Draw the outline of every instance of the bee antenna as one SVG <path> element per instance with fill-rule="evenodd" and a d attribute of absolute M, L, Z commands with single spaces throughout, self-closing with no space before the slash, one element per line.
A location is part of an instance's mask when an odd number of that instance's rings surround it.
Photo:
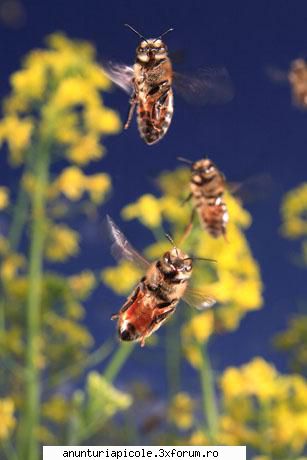
<path fill-rule="evenodd" d="M 129 28 L 142 39 L 148 43 L 148 42 L 144 36 L 142 35 L 135 29 L 130 25 L 129 24 L 125 24 L 123 25 Z"/>
<path fill-rule="evenodd" d="M 164 36 L 170 32 L 174 30 L 174 28 L 171 28 L 169 29 L 163 33 L 157 38 L 154 40 L 154 42 L 159 39 L 160 39 Z"/>
<path fill-rule="evenodd" d="M 212 262 L 217 263 L 217 260 L 208 258 L 194 257 L 188 257 L 183 260 L 200 260 Z"/>
<path fill-rule="evenodd" d="M 178 251 L 176 246 L 171 236 L 167 233 L 165 233 L 166 238 L 168 239 L 173 246 L 176 251 L 178 257 Z"/>
<path fill-rule="evenodd" d="M 176 157 L 177 160 L 188 164 L 193 164 L 193 161 L 190 160 L 183 157 Z"/>

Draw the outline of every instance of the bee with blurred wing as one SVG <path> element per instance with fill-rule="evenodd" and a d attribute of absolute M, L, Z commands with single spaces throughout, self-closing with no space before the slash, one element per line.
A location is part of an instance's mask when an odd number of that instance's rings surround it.
<path fill-rule="evenodd" d="M 130 25 L 126 24 L 131 30 L 139 36 L 142 40 L 136 50 L 136 61 L 132 67 L 125 65 L 108 62 L 104 64 L 104 70 L 110 79 L 130 95 L 130 107 L 125 129 L 129 127 L 136 107 L 138 127 L 141 136 L 148 145 L 154 144 L 161 140 L 169 129 L 174 111 L 173 92 L 173 87 L 181 93 L 185 99 L 198 104 L 217 103 L 230 101 L 233 95 L 233 89 L 227 72 L 224 68 L 218 69 L 206 69 L 199 72 L 198 76 L 190 77 L 174 72 L 166 44 L 162 41 L 162 37 L 174 29 L 169 29 L 157 38 L 146 39 Z"/>
<path fill-rule="evenodd" d="M 189 282 L 192 274 L 193 262 L 196 258 L 190 257 L 174 245 L 173 241 L 167 236 L 174 247 L 162 255 L 157 261 L 150 263 L 139 254 L 130 244 L 108 215 L 107 220 L 109 232 L 112 242 L 112 253 L 116 259 L 126 259 L 135 264 L 143 270 L 145 274 L 141 279 L 118 313 L 114 314 L 111 318 L 118 321 L 118 334 L 120 339 L 124 341 L 138 341 L 144 346 L 146 338 L 159 329 L 164 322 L 174 313 L 181 298 L 190 305 L 200 310 L 210 307 L 215 304 L 215 300 L 208 296 L 202 291 L 190 289 Z"/>

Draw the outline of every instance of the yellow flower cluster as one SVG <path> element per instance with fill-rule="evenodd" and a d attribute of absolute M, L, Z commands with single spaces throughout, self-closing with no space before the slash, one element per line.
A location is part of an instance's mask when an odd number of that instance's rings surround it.
<path fill-rule="evenodd" d="M 69 418 L 70 414 L 71 405 L 62 395 L 56 394 L 50 398 L 47 402 L 43 403 L 42 408 L 42 415 L 49 420 L 56 423 L 64 423 Z"/>
<path fill-rule="evenodd" d="M 103 136 L 116 133 L 120 130 L 121 124 L 117 114 L 102 105 L 101 91 L 109 90 L 110 83 L 102 69 L 95 61 L 95 49 L 86 42 L 70 40 L 62 34 L 52 34 L 47 41 L 48 48 L 35 50 L 28 54 L 24 60 L 22 69 L 14 73 L 11 78 L 12 90 L 4 105 L 5 116 L 0 123 L 0 141 L 8 142 L 12 163 L 19 163 L 23 160 L 26 149 L 31 148 L 30 143 L 32 134 L 40 134 L 44 137 L 52 137 L 54 143 L 60 144 L 69 160 L 80 165 L 84 165 L 91 161 L 101 158 L 104 151 L 99 142 Z"/>
<path fill-rule="evenodd" d="M 0 428 L 0 441 L 7 439 L 15 426 L 16 422 L 14 416 L 14 404 L 12 399 L 8 398 L 2 398 L 4 399 L 0 399 L 0 421 L 1 419 Z"/>
<path fill-rule="evenodd" d="M 118 294 L 123 295 L 127 294 L 131 289 L 139 280 L 142 276 L 142 272 L 136 267 L 127 261 L 123 261 L 116 267 L 110 267 L 103 270 L 101 274 L 103 282 L 107 285 L 115 292 Z"/>
<path fill-rule="evenodd" d="M 298 314 L 291 318 L 287 329 L 276 336 L 274 340 L 275 346 L 280 350 L 286 351 L 290 353 L 292 367 L 293 367 L 295 371 L 299 371 L 301 372 L 305 369 L 307 369 L 307 315 L 302 314 Z"/>
<path fill-rule="evenodd" d="M 220 380 L 224 404 L 224 413 L 220 421 L 220 433 L 219 442 L 227 444 L 247 444 L 253 447 L 260 454 L 270 454 L 270 458 L 293 458 L 303 452 L 307 442 L 307 382 L 299 375 L 280 375 L 275 368 L 261 358 L 256 358 L 240 368 L 227 368 Z"/>
<path fill-rule="evenodd" d="M 0 210 L 2 210 L 6 208 L 8 206 L 9 202 L 9 193 L 7 188 L 5 187 L 0 187 Z"/>
<path fill-rule="evenodd" d="M 88 297 L 91 292 L 95 286 L 96 280 L 94 274 L 89 270 L 84 270 L 81 274 L 72 276 L 68 278 L 68 282 L 70 287 L 74 294 L 77 298 L 82 300 Z"/>
<path fill-rule="evenodd" d="M 179 429 L 184 430 L 188 430 L 193 426 L 194 422 L 194 411 L 196 406 L 195 403 L 188 393 L 180 392 L 175 395 L 172 400 L 169 407 L 168 412 L 168 417 L 171 422 L 176 425 Z"/>
<path fill-rule="evenodd" d="M 49 260 L 55 262 L 59 262 L 67 260 L 69 257 L 77 255 L 79 251 L 79 234 L 75 231 L 71 229 L 67 226 L 63 224 L 59 224 L 57 225 L 53 225 L 48 229 L 48 233 L 46 243 L 46 249 L 45 247 L 46 256 Z"/>
<path fill-rule="evenodd" d="M 101 375 L 95 371 L 88 373 L 85 392 L 79 390 L 74 393 L 74 405 L 76 409 L 76 417 L 78 417 L 78 424 L 79 436 L 81 439 L 91 434 L 100 429 L 107 420 L 115 415 L 117 412 L 126 410 L 131 406 L 132 402 L 130 395 L 118 390 Z"/>
<path fill-rule="evenodd" d="M 307 183 L 303 183 L 287 193 L 284 198 L 282 203 L 281 210 L 282 218 L 283 222 L 282 227 L 282 232 L 286 237 L 295 239 L 297 238 L 306 237 L 307 233 L 307 222 L 306 218 L 307 204 Z"/>
<path fill-rule="evenodd" d="M 64 337 L 70 345 L 76 345 L 87 348 L 93 345 L 93 339 L 89 332 L 85 328 L 74 321 L 56 314 L 57 313 L 49 312 L 46 318 L 46 325 L 52 328 L 56 335 L 60 337 Z"/>
<path fill-rule="evenodd" d="M 190 357 L 193 353 L 192 344 L 195 339 L 202 342 L 207 341 L 212 333 L 236 329 L 241 319 L 247 312 L 258 309 L 262 306 L 262 283 L 258 264 L 254 259 L 243 231 L 251 225 L 251 218 L 248 212 L 243 209 L 239 202 L 227 192 L 225 197 L 230 217 L 227 229 L 227 239 L 220 238 L 216 239 L 203 230 L 197 218 L 195 218 L 193 230 L 189 237 L 184 243 L 183 248 L 189 254 L 201 257 L 216 259 L 218 264 L 195 262 L 192 281 L 193 286 L 207 295 L 214 297 L 221 305 L 212 310 L 199 314 L 183 327 L 183 340 L 186 351 Z M 179 168 L 173 172 L 164 172 L 158 179 L 162 194 L 161 198 L 148 194 L 141 197 L 134 203 L 127 205 L 122 212 L 123 218 L 130 220 L 136 218 L 144 225 L 152 230 L 157 242 L 144 251 L 149 257 L 158 258 L 170 247 L 165 237 L 161 224 L 165 222 L 169 225 L 175 242 L 179 245 L 185 228 L 190 219 L 191 211 L 191 206 L 187 204 L 183 206 L 182 202 L 189 193 L 189 181 L 190 173 L 187 168 Z M 137 280 L 137 276 L 133 276 L 133 272 L 129 273 L 132 265 L 124 263 L 118 268 L 105 270 L 104 282 L 117 292 L 122 293 L 127 292 Z"/>
<path fill-rule="evenodd" d="M 80 200 L 85 192 L 87 192 L 93 202 L 97 204 L 101 203 L 110 189 L 111 185 L 110 177 L 106 173 L 101 173 L 90 175 L 85 175 L 80 168 L 73 166 L 64 169 L 58 177 L 52 187 L 55 192 L 60 192 L 72 201 L 76 201 Z"/>

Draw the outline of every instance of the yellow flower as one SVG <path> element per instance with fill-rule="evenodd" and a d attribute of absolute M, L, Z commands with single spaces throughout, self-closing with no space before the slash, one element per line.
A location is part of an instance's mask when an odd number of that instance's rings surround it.
<path fill-rule="evenodd" d="M 27 147 L 28 147 L 30 143 L 33 126 L 32 121 L 28 118 L 20 119 L 14 115 L 7 115 L 0 123 L 0 141 L 7 141 L 9 148 L 11 161 L 15 164 L 19 164 L 22 159 L 22 154 Z"/>
<path fill-rule="evenodd" d="M 46 323 L 53 329 L 55 336 L 61 336 L 65 338 L 71 345 L 76 345 L 87 348 L 93 345 L 93 338 L 87 330 L 86 328 L 71 320 L 58 315 L 52 312 L 49 312 L 46 318 Z"/>
<path fill-rule="evenodd" d="M 90 133 L 77 139 L 77 141 L 70 146 L 67 153 L 68 158 L 72 161 L 79 165 L 84 165 L 93 160 L 97 160 L 101 158 L 103 154 L 103 148 L 99 141 L 98 137 L 94 134 Z"/>
<path fill-rule="evenodd" d="M 88 192 L 90 196 L 92 201 L 96 204 L 100 204 L 103 200 L 111 187 L 111 182 L 110 178 L 107 174 L 103 173 L 98 173 L 100 174 L 96 174 L 89 176 L 87 176 L 85 180 L 85 185 Z"/>
<path fill-rule="evenodd" d="M 72 76 L 74 77 L 69 77 L 61 81 L 60 85 L 58 87 L 51 103 L 57 110 L 62 110 L 78 104 L 99 103 L 98 95 L 96 91 L 90 83 L 80 76 Z"/>
<path fill-rule="evenodd" d="M 0 210 L 4 209 L 8 206 L 9 202 L 9 192 L 7 188 L 8 187 L 0 187 Z"/>
<path fill-rule="evenodd" d="M 92 131 L 103 134 L 114 134 L 118 132 L 121 127 L 121 123 L 119 118 L 117 114 L 113 111 L 95 104 L 90 104 L 87 108 L 85 112 L 85 121 L 89 130 Z"/>
<path fill-rule="evenodd" d="M 233 398 L 245 394 L 245 388 L 243 387 L 241 374 L 239 370 L 233 367 L 230 367 L 225 370 L 221 379 L 220 385 L 226 398 Z"/>
<path fill-rule="evenodd" d="M 189 394 L 184 392 L 180 392 L 175 395 L 172 400 L 170 404 L 168 416 L 170 421 L 175 424 L 178 428 L 182 430 L 186 430 L 191 428 L 194 422 L 194 415 L 195 403 L 189 395 Z"/>
<path fill-rule="evenodd" d="M 139 280 L 142 276 L 142 272 L 136 267 L 127 261 L 125 261 L 120 263 L 117 267 L 110 267 L 102 271 L 101 275 L 103 282 L 117 293 L 120 294 L 127 294 Z"/>
<path fill-rule="evenodd" d="M 83 299 L 87 297 L 93 289 L 95 285 L 95 278 L 94 274 L 90 271 L 86 270 L 81 273 L 82 274 L 72 276 L 68 278 L 68 280 L 70 287 L 77 298 Z"/>
<path fill-rule="evenodd" d="M 0 271 L 2 280 L 5 282 L 7 282 L 13 279 L 16 275 L 17 271 L 25 265 L 25 260 L 23 256 L 19 254 L 14 253 L 10 253 L 12 254 L 7 255 L 2 262 Z"/>
<path fill-rule="evenodd" d="M 64 397 L 60 395 L 53 395 L 48 401 L 43 404 L 42 408 L 42 412 L 43 416 L 52 421 L 58 423 L 63 423 L 69 418 L 70 410 L 70 405 L 68 401 Z"/>
<path fill-rule="evenodd" d="M 307 208 L 307 183 L 303 183 L 287 193 L 284 198 L 282 203 L 281 210 L 283 221 L 282 231 L 284 235 L 290 238 L 296 238 L 301 237 L 307 234 L 307 222 L 305 216 Z"/>
<path fill-rule="evenodd" d="M 68 226 L 61 224 L 57 225 L 53 225 L 50 229 L 46 243 L 46 257 L 51 261 L 57 262 L 58 261 L 64 261 L 68 258 L 76 255 L 79 251 L 79 236 L 77 232 L 71 229 Z"/>
<path fill-rule="evenodd" d="M 30 99 L 34 100 L 41 99 L 45 90 L 47 81 L 46 75 L 46 71 L 44 67 L 42 62 L 36 62 L 25 69 L 15 72 L 11 77 L 11 83 L 12 87 L 15 92 L 23 95 L 26 99 Z"/>
<path fill-rule="evenodd" d="M 189 441 L 189 445 L 193 445 L 197 446 L 204 445 L 209 445 L 210 443 L 210 442 L 209 438 L 205 435 L 203 431 L 199 430 L 194 431 L 191 436 Z"/>
<path fill-rule="evenodd" d="M 60 175 L 57 180 L 57 184 L 60 191 L 68 198 L 74 201 L 79 200 L 82 196 L 84 192 L 85 188 L 85 177 L 82 171 L 78 167 L 72 166 L 64 169 Z"/>
<path fill-rule="evenodd" d="M 4 399 L 0 399 L 0 421 L 1 419 L 0 428 L 0 440 L 4 440 L 7 439 L 14 427 L 15 427 L 16 421 L 14 417 L 14 404 L 12 399 L 8 398 L 2 398 Z"/>
<path fill-rule="evenodd" d="M 136 202 L 132 204 L 127 205 L 122 211 L 122 215 L 124 219 L 129 220 L 137 218 L 146 226 L 150 228 L 155 228 L 161 226 L 161 208 L 159 202 L 153 195 L 149 194 L 145 194 Z"/>

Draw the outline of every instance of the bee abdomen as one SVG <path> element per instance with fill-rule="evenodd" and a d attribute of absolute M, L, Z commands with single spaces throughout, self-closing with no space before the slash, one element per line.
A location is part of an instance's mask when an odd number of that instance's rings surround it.
<path fill-rule="evenodd" d="M 138 126 L 140 134 L 147 144 L 151 145 L 157 142 L 162 139 L 168 130 L 171 123 L 172 118 L 173 114 L 173 95 L 171 90 L 169 90 L 165 99 L 164 103 L 160 106 L 157 100 L 150 108 L 153 110 L 145 110 L 140 105 L 138 116 Z"/>

